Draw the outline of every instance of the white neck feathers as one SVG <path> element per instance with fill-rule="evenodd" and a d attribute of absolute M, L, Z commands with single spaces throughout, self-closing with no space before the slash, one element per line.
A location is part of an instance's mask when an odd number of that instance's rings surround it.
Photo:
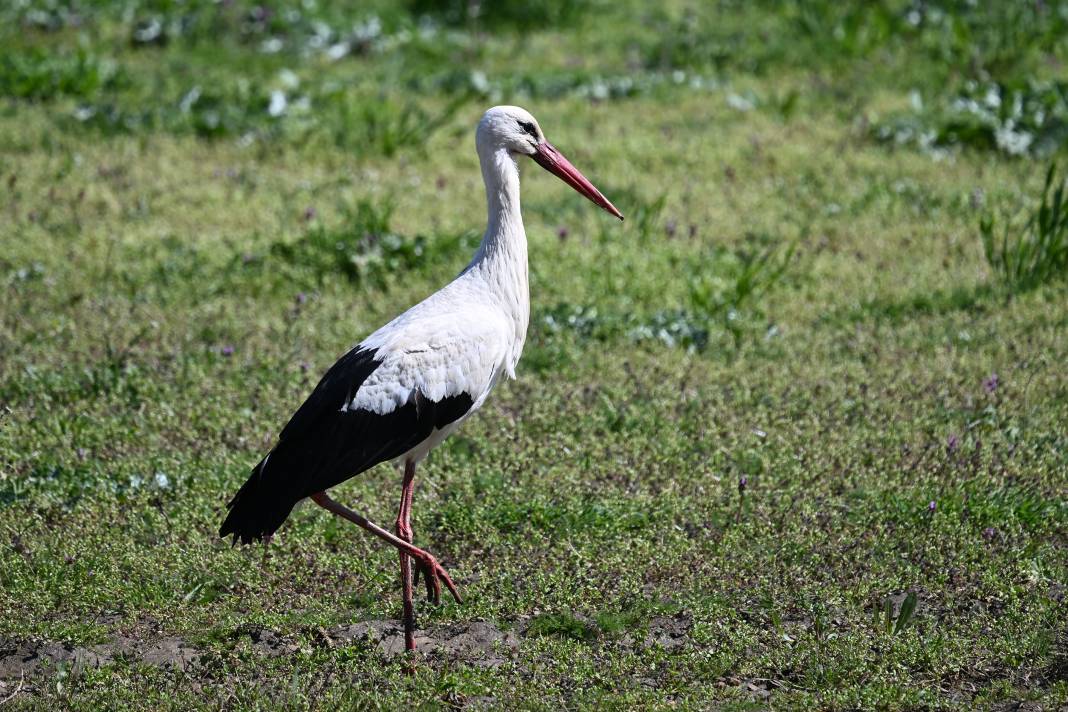
<path fill-rule="evenodd" d="M 488 214 L 486 231 L 479 252 L 492 253 L 515 246 L 514 242 L 519 238 L 524 254 L 526 249 L 525 235 L 520 208 L 520 191 L 519 170 L 515 158 L 505 149 L 501 148 L 484 155 L 480 151 L 480 161 L 486 193 Z"/>
<path fill-rule="evenodd" d="M 515 353 L 509 371 L 513 369 L 523 345 L 529 318 L 529 300 L 527 243 L 520 208 L 520 192 L 519 169 L 514 157 L 504 148 L 479 150 L 481 167 L 486 190 L 488 214 L 487 227 L 481 243 L 471 263 L 465 271 L 483 282 L 485 288 L 511 319 L 515 327 Z"/>

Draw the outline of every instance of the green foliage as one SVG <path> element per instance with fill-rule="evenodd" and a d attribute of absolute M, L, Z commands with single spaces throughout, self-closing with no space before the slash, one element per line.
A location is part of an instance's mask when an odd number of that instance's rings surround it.
<path fill-rule="evenodd" d="M 888 635 L 900 635 L 912 621 L 917 608 L 918 597 L 915 591 L 909 591 L 907 595 L 902 599 L 896 617 L 894 613 L 894 604 L 892 599 L 888 597 L 883 600 L 881 611 L 882 617 L 880 626 L 883 632 Z M 878 624 L 880 611 L 876 611 L 875 619 Z"/>
<path fill-rule="evenodd" d="M 794 18 L 794 29 L 812 45 L 816 52 L 835 60 L 842 60 L 866 56 L 893 41 L 904 37 L 906 24 L 906 17 L 893 3 L 882 0 L 873 2 L 859 3 L 808 2 L 800 1 L 793 3 L 796 14 Z"/>
<path fill-rule="evenodd" d="M 937 151 L 957 147 L 999 151 L 1011 156 L 1048 156 L 1068 146 L 1068 82 L 1026 82 L 1006 84 L 988 82 L 967 84 L 964 90 L 946 103 L 939 98 L 929 110 L 921 101 L 914 113 L 893 117 L 872 127 L 873 135 L 880 141 L 899 145 L 910 144 L 927 151 Z"/>
<path fill-rule="evenodd" d="M 655 71 L 643 72 L 609 73 L 589 70 L 561 69 L 529 71 L 498 71 L 491 77 L 480 71 L 471 72 L 463 69 L 452 69 L 412 78 L 409 84 L 415 88 L 427 88 L 453 95 L 464 93 L 485 98 L 490 101 L 549 100 L 568 98 L 579 98 L 597 102 L 614 101 L 620 102 L 637 97 L 670 95 L 682 91 L 712 92 L 720 87 L 716 81 L 682 71 L 668 72 Z"/>
<path fill-rule="evenodd" d="M 568 614 L 550 614 L 546 613 L 535 617 L 530 621 L 527 630 L 528 634 L 538 636 L 557 636 L 585 642 L 590 642 L 598 636 L 597 628 L 591 624 L 580 620 Z"/>
<path fill-rule="evenodd" d="M 467 97 L 463 95 L 450 101 L 442 110 L 433 114 L 410 102 L 400 105 L 384 97 L 376 98 L 361 98 L 355 102 L 335 94 L 329 98 L 338 109 L 338 115 L 331 128 L 336 145 L 352 149 L 358 154 L 392 156 L 402 149 L 421 149 L 436 131 L 449 122 L 466 101 Z"/>
<path fill-rule="evenodd" d="M 388 3 L 362 3 L 359 8 L 339 7 L 329 3 L 294 3 L 283 0 L 220 3 L 213 0 L 132 0 L 119 4 L 111 2 L 68 2 L 64 0 L 23 0 L 0 7 L 0 17 L 12 27 L 55 33 L 71 28 L 85 28 L 96 34 L 105 34 L 136 49 L 147 51 L 163 49 L 177 45 L 189 49 L 201 49 L 207 46 L 233 43 L 271 53 L 287 51 L 321 51 L 347 42 L 354 52 L 368 51 L 385 30 L 384 24 L 394 27 L 410 20 Z"/>
<path fill-rule="evenodd" d="M 122 85 L 124 77 L 114 62 L 102 60 L 82 51 L 71 53 L 50 53 L 37 47 L 22 53 L 0 52 L 0 96 L 41 101 L 48 101 L 62 96 L 77 97 L 90 97 L 103 90 L 110 90 Z"/>
<path fill-rule="evenodd" d="M 865 75 L 878 74 L 881 82 L 907 88 L 919 85 L 942 89 L 963 79 L 980 81 L 1023 79 L 1040 67 L 1050 55 L 1064 55 L 1063 37 L 1068 33 L 1068 19 L 1063 2 L 1039 3 L 1023 0 L 989 3 L 949 0 L 903 2 L 896 0 L 844 3 L 827 0 L 797 0 L 777 3 L 750 3 L 744 8 L 733 3 L 688 5 L 681 13 L 671 6 L 649 10 L 651 32 L 640 35 L 637 44 L 645 67 L 664 69 L 684 69 L 724 73 L 741 70 L 760 74 L 799 67 L 812 72 L 828 69 L 850 73 L 861 67 Z"/>
<path fill-rule="evenodd" d="M 585 339 L 612 340 L 624 335 L 634 342 L 655 342 L 688 350 L 703 351 L 710 345 L 712 336 L 718 333 L 729 333 L 736 347 L 757 326 L 760 298 L 781 281 L 792 263 L 795 246 L 770 245 L 755 252 L 735 252 L 723 249 L 711 250 L 689 277 L 689 308 L 659 310 L 645 316 L 638 314 L 623 315 L 603 312 L 592 306 L 584 307 L 560 303 L 540 314 L 539 324 L 551 334 L 567 330 Z M 658 215 L 664 203 L 655 201 L 653 211 L 639 211 L 639 235 L 649 234 L 649 216 Z"/>
<path fill-rule="evenodd" d="M 195 84 L 172 102 L 164 101 L 148 108 L 132 108 L 109 101 L 84 103 L 75 110 L 66 125 L 92 129 L 107 135 L 164 131 L 179 134 L 190 134 L 209 139 L 231 138 L 256 139 L 268 144 L 279 141 L 306 142 L 318 136 L 325 136 L 335 145 L 363 156 L 392 156 L 401 149 L 420 150 L 438 129 L 447 123 L 467 99 L 462 96 L 452 101 L 439 111 L 429 112 L 411 101 L 399 103 L 386 97 L 355 96 L 340 88 L 320 87 L 305 93 L 272 89 L 246 82 L 236 82 L 232 86 L 215 87 L 212 91 Z"/>
<path fill-rule="evenodd" d="M 463 259 L 465 250 L 472 250 L 478 241 L 472 233 L 442 234 L 431 237 L 399 235 L 391 226 L 395 205 L 389 201 L 379 203 L 361 199 L 353 210 L 347 210 L 339 227 L 330 227 L 318 222 L 312 225 L 295 241 L 279 240 L 270 246 L 268 257 L 272 263 L 289 267 L 291 279 L 309 280 L 308 286 L 320 286 L 338 276 L 346 278 L 353 284 L 380 289 L 409 272 L 446 259 Z"/>
<path fill-rule="evenodd" d="M 627 217 L 635 227 L 635 231 L 642 244 L 649 244 L 650 240 L 659 238 L 662 233 L 661 219 L 666 203 L 667 197 L 665 193 L 650 201 L 632 200 L 626 201 L 635 206 Z M 602 231 L 602 239 L 608 239 L 607 228 Z"/>
<path fill-rule="evenodd" d="M 678 18 L 661 16 L 657 18 L 655 39 L 642 46 L 643 63 L 646 67 L 662 70 L 696 69 L 722 71 L 738 60 L 744 49 L 744 35 L 726 35 L 715 30 L 703 16 L 689 12 Z"/>
<path fill-rule="evenodd" d="M 1068 16 L 1063 3 L 1037 3 L 1023 0 L 989 3 L 974 3 L 967 0 L 943 0 L 939 2 L 910 2 L 902 14 L 905 22 L 913 27 L 923 51 L 931 61 L 944 63 L 953 70 L 971 78 L 980 80 L 990 78 L 1014 79 L 1026 76 L 1043 56 L 1063 50 L 1063 39 L 1068 31 Z"/>
<path fill-rule="evenodd" d="M 590 0 L 531 0 L 519 3 L 495 2 L 473 2 L 469 0 L 407 0 L 408 7 L 417 15 L 427 15 L 451 25 L 472 26 L 528 32 L 572 25 L 580 20 L 595 4 Z"/>
<path fill-rule="evenodd" d="M 734 253 L 723 250 L 715 250 L 708 258 L 709 269 L 700 271 L 690 283 L 690 304 L 707 322 L 720 321 L 737 341 L 743 335 L 743 327 L 739 320 L 745 310 L 781 281 L 791 264 L 796 245 L 790 244 L 784 247 L 772 241 L 768 246 L 755 252 Z"/>
<path fill-rule="evenodd" d="M 1055 279 L 1062 279 L 1068 276 L 1068 202 L 1065 198 L 1066 180 L 1062 175 L 1058 175 L 1056 163 L 1048 168 L 1037 208 L 1029 210 L 1023 222 L 1004 217 L 997 219 L 990 213 L 980 220 L 980 232 L 987 261 L 1001 282 L 1013 291 L 1024 291 Z"/>
<path fill-rule="evenodd" d="M 67 127 L 84 127 L 108 135 L 131 133 L 144 133 L 161 130 L 182 134 L 187 133 L 210 139 L 241 136 L 257 132 L 265 134 L 277 128 L 276 116 L 272 116 L 270 104 L 271 97 L 248 84 L 238 82 L 232 90 L 208 89 L 195 85 L 184 91 L 176 99 L 136 108 L 120 105 L 111 100 L 83 103 L 71 115 Z"/>
<path fill-rule="evenodd" d="M 1068 31 L 1068 21 L 1059 3 L 1038 4 L 1024 0 L 1012 0 L 996 3 L 974 3 L 967 0 L 937 0 L 933 2 L 896 2 L 889 0 L 861 3 L 835 3 L 828 0 L 800 0 L 793 4 L 796 12 L 795 27 L 817 53 L 832 61 L 852 58 L 871 57 L 878 52 L 909 51 L 939 65 L 930 68 L 934 76 L 947 76 L 954 72 L 973 79 L 1019 77 L 1041 53 L 1058 50 L 1059 39 Z"/>
<path fill-rule="evenodd" d="M 391 229 L 390 222 L 394 208 L 391 203 L 378 204 L 365 200 L 358 203 L 355 210 L 349 213 L 340 229 L 328 229 L 319 223 L 311 227 L 296 242 L 278 241 L 271 248 L 271 255 L 285 264 L 304 268 L 311 272 L 318 285 L 338 274 L 353 282 L 366 282 L 379 287 L 383 286 L 390 275 L 401 274 L 421 264 L 425 254 L 425 239 L 421 237 L 411 239 L 398 235 Z"/>

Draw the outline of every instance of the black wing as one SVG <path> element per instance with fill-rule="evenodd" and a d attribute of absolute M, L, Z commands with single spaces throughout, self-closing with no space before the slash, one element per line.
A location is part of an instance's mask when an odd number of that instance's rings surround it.
<path fill-rule="evenodd" d="M 397 458 L 429 437 L 432 432 L 457 420 L 471 409 L 474 400 L 466 393 L 431 401 L 417 393 L 415 400 L 387 414 L 377 414 L 364 410 L 341 409 L 343 405 L 351 402 L 359 388 L 381 363 L 373 351 L 357 346 L 331 367 L 302 406 L 295 413 L 280 434 L 278 444 L 253 470 L 250 477 L 228 504 L 229 512 L 220 530 L 220 536 L 231 535 L 245 543 L 271 535 L 284 521 L 296 503 L 306 497 L 334 486 L 379 463 Z"/>

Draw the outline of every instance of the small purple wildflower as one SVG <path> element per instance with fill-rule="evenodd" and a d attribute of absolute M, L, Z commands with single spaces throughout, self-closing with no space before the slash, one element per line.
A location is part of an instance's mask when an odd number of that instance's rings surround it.
<path fill-rule="evenodd" d="M 983 381 L 983 388 L 987 394 L 993 394 L 997 389 L 999 385 L 999 379 L 997 373 L 992 373 L 988 378 Z"/>
<path fill-rule="evenodd" d="M 318 215 L 316 208 L 313 206 L 307 206 L 303 212 L 303 219 L 305 222 L 309 222 L 315 219 Z"/>
<path fill-rule="evenodd" d="M 310 362 L 305 361 L 301 361 L 299 365 L 302 372 L 306 372 L 310 370 L 311 366 Z"/>
<path fill-rule="evenodd" d="M 983 530 L 982 534 L 983 538 L 989 541 L 995 539 L 998 533 L 994 527 L 988 527 Z"/>
<path fill-rule="evenodd" d="M 933 514 L 936 510 L 937 509 L 937 505 L 935 501 L 930 501 L 927 507 L 928 512 Z"/>
<path fill-rule="evenodd" d="M 748 477 L 744 475 L 739 478 L 738 485 L 738 489 L 740 494 L 744 494 L 747 487 L 748 481 Z"/>
<path fill-rule="evenodd" d="M 674 218 L 666 220 L 665 229 L 666 234 L 669 238 L 674 237 L 677 231 L 677 222 Z"/>
<path fill-rule="evenodd" d="M 569 229 L 565 226 L 558 226 L 556 233 L 557 237 L 562 241 L 566 239 L 569 234 Z"/>
<path fill-rule="evenodd" d="M 960 443 L 959 438 L 956 434 L 950 434 L 947 439 L 946 446 L 947 452 L 951 454 L 957 451 L 959 448 Z"/>
<path fill-rule="evenodd" d="M 76 449 L 76 455 L 79 461 L 84 461 L 88 458 L 88 453 L 86 449 L 80 447 Z"/>
<path fill-rule="evenodd" d="M 299 292 L 295 298 L 296 304 L 301 305 L 305 304 L 307 300 L 307 295 L 303 292 Z"/>
<path fill-rule="evenodd" d="M 220 349 L 220 353 L 225 357 L 229 357 L 233 355 L 236 349 L 231 345 L 225 345 Z"/>

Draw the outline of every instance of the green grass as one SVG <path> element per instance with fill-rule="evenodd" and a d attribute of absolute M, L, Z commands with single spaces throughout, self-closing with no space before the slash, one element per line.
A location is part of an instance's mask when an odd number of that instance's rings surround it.
<path fill-rule="evenodd" d="M 974 709 L 1030 700 L 1048 709 L 1068 703 L 1068 503 L 1068 338 L 1068 288 L 1054 257 L 1034 255 L 1044 272 L 1021 289 L 984 247 L 983 216 L 1051 200 L 1045 157 L 1063 158 L 1064 2 L 685 3 L 584 3 L 566 18 L 558 2 L 534 3 L 531 14 L 469 16 L 470 3 L 383 3 L 353 12 L 329 3 L 24 2 L 0 9 L 0 653 L 44 641 L 80 646 L 180 638 L 205 655 L 187 672 L 147 666 L 136 656 L 0 679 L 12 709 L 385 707 L 609 708 Z M 481 619 L 517 636 L 518 648 L 494 667 L 432 654 L 411 675 L 365 640 L 330 641 L 341 626 L 400 615 L 395 555 L 354 528 L 304 506 L 280 530 L 265 568 L 258 549 L 232 549 L 216 535 L 225 502 L 326 367 L 356 340 L 457 274 L 474 250 L 486 216 L 472 130 L 487 105 L 509 102 L 531 109 L 549 136 L 629 218 L 620 225 L 528 162 L 523 164 L 524 209 L 531 252 L 532 323 L 517 382 L 502 383 L 483 409 L 420 468 L 414 511 L 415 536 L 452 572 L 466 603 L 418 606 L 420 623 L 434 631 Z M 335 496 L 384 525 L 393 520 L 400 479 L 385 465 L 338 487 Z M 995 225 L 1010 257 L 1028 234 L 1012 221 Z M 292 647 L 266 657 L 253 644 L 265 630 Z M 1034 137 L 1023 151 L 1004 150 L 1005 127 Z M 1000 110 L 978 101 L 1000 87 Z"/>
<path fill-rule="evenodd" d="M 988 262 L 1010 289 L 1021 290 L 1032 288 L 1038 284 L 1065 277 L 1068 272 L 1068 206 L 1065 201 L 1065 190 L 1068 184 L 1063 176 L 1058 175 L 1056 164 L 1051 164 L 1048 169 L 1037 209 L 1032 209 L 1023 225 L 999 224 L 1000 230 L 995 228 L 995 218 L 987 215 L 980 224 L 985 254 Z"/>

